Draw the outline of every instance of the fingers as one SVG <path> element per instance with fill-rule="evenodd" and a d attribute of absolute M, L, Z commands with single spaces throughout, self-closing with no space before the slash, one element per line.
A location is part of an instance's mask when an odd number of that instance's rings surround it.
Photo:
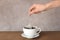
<path fill-rule="evenodd" d="M 34 10 L 30 12 L 29 15 L 31 16 L 33 14 L 37 14 L 37 10 Z"/>
<path fill-rule="evenodd" d="M 29 8 L 29 12 L 30 11 L 34 10 L 35 6 L 35 4 L 33 5 Z"/>
<path fill-rule="evenodd" d="M 31 16 L 32 15 L 34 10 L 35 10 L 35 4 L 33 5 L 29 8 L 29 15 Z"/>
<path fill-rule="evenodd" d="M 33 10 L 29 13 L 30 16 L 36 12 L 37 12 L 35 9 Z"/>
<path fill-rule="evenodd" d="M 38 9 L 36 4 L 32 5 L 29 9 L 29 15 L 31 16 L 33 14 L 37 14 L 39 11 L 39 9 Z"/>

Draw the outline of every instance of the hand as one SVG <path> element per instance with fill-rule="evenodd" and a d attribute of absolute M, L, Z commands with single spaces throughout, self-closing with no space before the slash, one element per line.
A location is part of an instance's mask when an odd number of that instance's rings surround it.
<path fill-rule="evenodd" d="M 37 13 L 42 12 L 46 10 L 46 5 L 40 4 L 36 4 L 32 5 L 29 9 L 29 15 L 31 16 L 33 14 L 39 14 Z"/>

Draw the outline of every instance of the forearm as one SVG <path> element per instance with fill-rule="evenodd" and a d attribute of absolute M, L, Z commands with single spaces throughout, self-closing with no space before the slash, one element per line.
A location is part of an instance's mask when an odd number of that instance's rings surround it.
<path fill-rule="evenodd" d="M 46 8 L 49 9 L 53 8 L 58 7 L 60 6 L 60 0 L 55 0 L 51 2 L 46 4 Z"/>

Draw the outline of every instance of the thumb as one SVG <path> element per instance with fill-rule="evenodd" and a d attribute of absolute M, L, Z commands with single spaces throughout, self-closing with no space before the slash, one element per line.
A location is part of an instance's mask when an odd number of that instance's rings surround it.
<path fill-rule="evenodd" d="M 36 13 L 37 11 L 38 10 L 33 10 L 29 13 L 30 17 L 31 15 Z"/>

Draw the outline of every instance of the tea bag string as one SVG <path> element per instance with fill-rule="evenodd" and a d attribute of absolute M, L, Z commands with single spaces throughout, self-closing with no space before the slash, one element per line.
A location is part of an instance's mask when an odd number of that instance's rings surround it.
<path fill-rule="evenodd" d="M 28 27 L 30 27 L 31 29 L 32 25 L 32 16 L 29 15 L 28 18 L 29 18 L 28 22 L 29 20 Z"/>

